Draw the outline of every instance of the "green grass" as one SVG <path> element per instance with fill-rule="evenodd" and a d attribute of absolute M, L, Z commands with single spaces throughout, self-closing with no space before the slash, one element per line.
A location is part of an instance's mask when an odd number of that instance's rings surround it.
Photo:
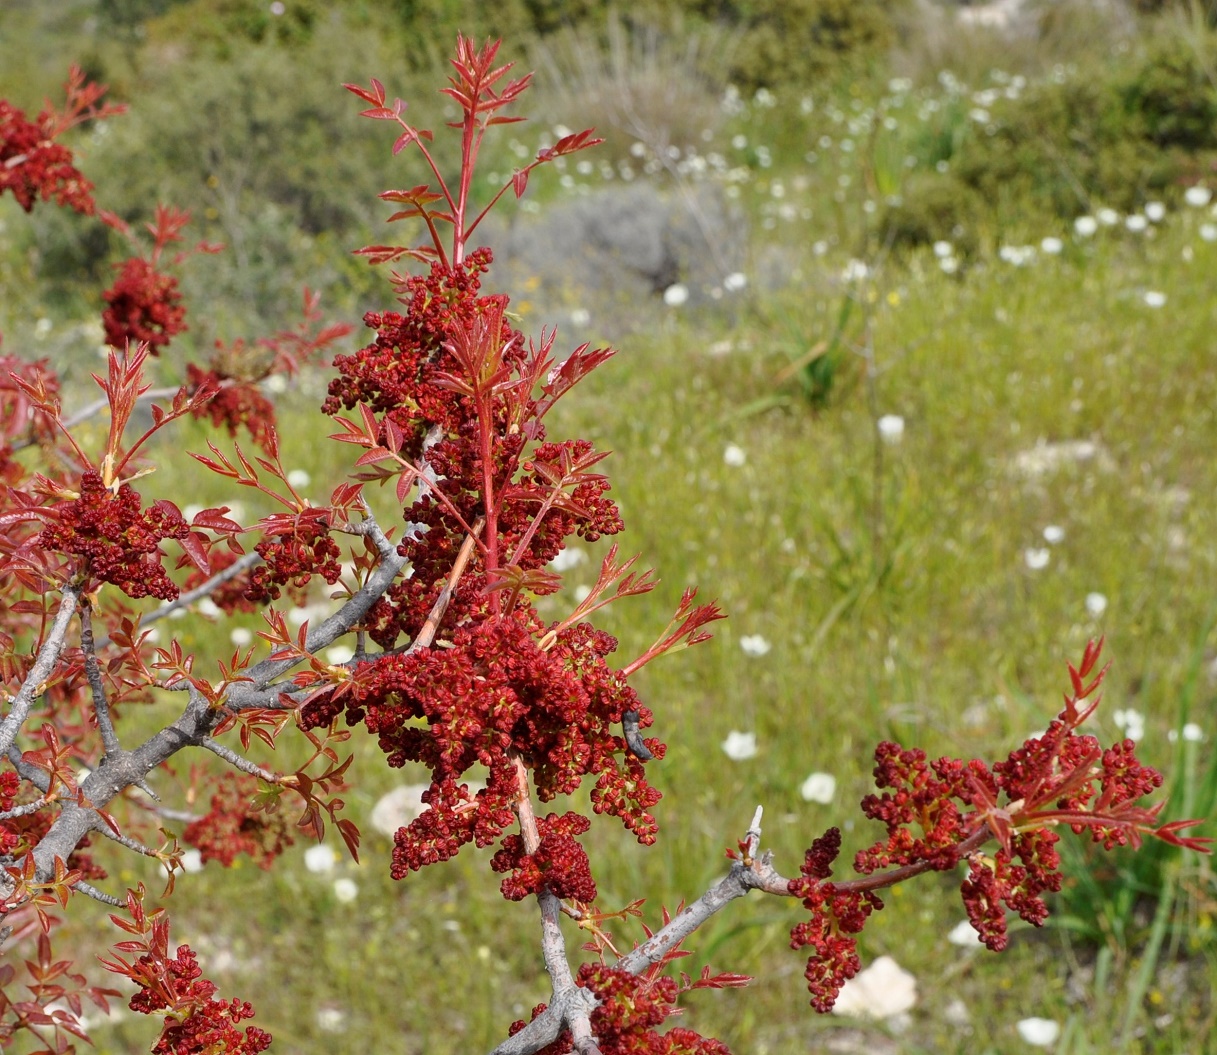
<path fill-rule="evenodd" d="M 606 908 L 646 895 L 649 923 L 716 879 L 758 804 L 765 806 L 765 842 L 788 875 L 824 827 L 845 823 L 847 852 L 876 837 L 858 813 L 876 741 L 892 738 L 934 754 L 999 757 L 1053 717 L 1068 660 L 1100 632 L 1114 663 L 1095 732 L 1115 740 L 1114 710 L 1133 709 L 1147 716 L 1141 755 L 1167 772 L 1170 816 L 1212 814 L 1214 777 L 1213 584 L 1217 563 L 1210 497 L 1217 491 L 1217 368 L 1212 349 L 1217 245 L 1199 237 L 1200 212 L 1173 213 L 1150 237 L 1113 229 L 1017 268 L 1000 261 L 990 230 L 963 276 L 944 275 L 930 252 L 892 260 L 865 238 L 860 199 L 835 200 L 837 168 L 861 164 L 839 153 L 796 186 L 823 105 L 804 122 L 751 112 L 749 138 L 772 146 L 774 166 L 745 186 L 740 202 L 759 222 L 754 258 L 780 253 L 786 283 L 753 281 L 731 311 L 664 312 L 553 413 L 552 435 L 584 435 L 615 454 L 606 463 L 628 527 L 621 544 L 660 572 L 659 589 L 603 613 L 627 660 L 651 642 L 689 583 L 730 613 L 712 642 L 647 668 L 636 680 L 671 751 L 652 773 L 661 791 L 659 844 L 640 850 L 608 821 L 596 825 L 589 846 Z M 785 947 L 795 908 L 757 895 L 734 905 L 694 937 L 684 966 L 755 974 L 749 990 L 694 995 L 685 1022 L 749 1055 L 817 1049 L 1012 1054 L 1027 1050 L 1014 1025 L 1032 1015 L 1062 1023 L 1057 1053 L 1201 1051 L 1211 1033 L 1215 894 L 1211 871 L 1191 858 L 1155 853 L 1150 867 L 1088 854 L 1096 879 L 1074 874 L 1057 903 L 1061 927 L 1018 930 L 1004 955 L 950 946 L 944 936 L 963 916 L 952 877 L 926 877 L 896 889 L 861 941 L 864 960 L 888 953 L 917 976 L 921 998 L 905 1029 L 816 1016 L 806 1005 L 800 957 Z M 337 866 L 360 887 L 354 907 L 337 903 L 330 879 L 305 872 L 298 846 L 268 875 L 249 866 L 185 877 L 173 901 L 174 938 L 193 943 L 225 994 L 251 999 L 281 1053 L 393 1051 L 444 1054 L 488 1050 L 547 993 L 533 905 L 503 903 L 483 853 L 393 883 L 387 876 L 388 840 L 367 830 L 362 863 Z M 350 466 L 352 448 L 323 440 L 330 427 L 315 411 L 324 380 L 312 375 L 285 400 L 281 431 L 285 464 L 309 471 L 318 502 Z M 179 498 L 186 472 L 194 503 L 244 502 L 249 522 L 260 512 L 252 498 L 196 473 L 183 451 L 204 449 L 204 430 L 183 428 L 142 493 Z M 854 296 L 828 401 L 814 411 L 782 376 L 792 358 L 833 337 L 845 297 Z M 377 796 L 421 772 L 389 772 L 364 732 L 355 731 L 356 780 L 347 809 L 362 827 Z M 1032 477 L 1018 468 L 1039 443 L 1094 441 L 1098 456 Z M 230 626 L 187 620 L 162 625 L 205 655 L 227 655 Z M 95 1031 L 99 1052 L 140 1050 L 154 1025 L 131 1018 Z M 812 216 L 762 226 L 777 177 Z M 837 776 L 837 799 L 828 806 L 802 802 L 798 784 L 814 770 Z M 733 729 L 757 734 L 757 757 L 733 763 L 719 746 Z M 113 940 L 102 911 L 73 927 L 82 948 Z M 546 610 L 560 613 L 598 562 L 598 546 Z M 845 285 L 839 274 L 855 252 L 880 267 L 866 283 Z M 876 415 L 904 417 L 903 442 L 877 446 Z M 114 858 L 114 888 L 147 877 L 127 858 Z M 1060 233 L 1051 222 L 1028 214 L 1020 240 Z M 746 656 L 740 638 L 760 634 L 773 646 L 765 656 Z M 1186 721 L 1200 725 L 1205 741 L 1169 740 Z M 339 1032 L 323 1029 L 318 1010 L 342 1012 Z M 1027 550 L 1048 549 L 1047 567 L 1029 568 Z M 1087 612 L 1088 593 L 1108 599 L 1100 618 Z M 1166 291 L 1166 306 L 1149 308 L 1144 291 Z M 744 450 L 743 466 L 723 461 L 729 444 Z M 390 522 L 388 496 L 373 492 L 375 508 Z M 832 232 L 838 241 L 822 256 L 811 247 Z M 25 264 L 10 250 L 4 261 L 15 277 Z M 1047 525 L 1064 528 L 1060 543 L 1044 542 Z"/>

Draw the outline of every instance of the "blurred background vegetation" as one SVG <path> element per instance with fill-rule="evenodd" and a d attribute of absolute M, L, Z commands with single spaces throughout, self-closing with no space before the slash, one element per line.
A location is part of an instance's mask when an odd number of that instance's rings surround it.
<path fill-rule="evenodd" d="M 605 446 L 628 536 L 665 581 L 656 593 L 604 616 L 627 658 L 651 642 L 687 583 L 720 600 L 732 617 L 711 643 L 642 673 L 638 681 L 672 750 L 659 768 L 661 842 L 645 852 L 602 824 L 592 852 L 606 908 L 647 894 L 649 921 L 710 884 L 760 801 L 780 869 L 793 873 L 810 838 L 840 822 L 853 849 L 875 837 L 853 821 L 875 741 L 890 737 L 937 754 L 998 756 L 1052 717 L 1065 663 L 1101 632 L 1115 665 L 1098 730 L 1111 740 L 1142 719 L 1141 754 L 1168 773 L 1169 817 L 1213 815 L 1217 446 L 1217 225 L 1206 191 L 1217 186 L 1217 3 L 1048 0 L 976 5 L 910 0 L 641 0 L 621 9 L 593 0 L 341 0 L 5 0 L 0 16 L 0 96 L 33 111 L 77 61 L 131 110 L 74 138 L 102 206 L 141 223 L 160 201 L 192 210 L 191 238 L 225 242 L 227 251 L 181 264 L 191 327 L 159 363 L 169 381 L 218 341 L 277 332 L 296 318 L 302 285 L 321 290 L 326 314 L 349 321 L 393 305 L 386 279 L 349 252 L 386 239 L 377 192 L 426 177 L 339 85 L 379 77 L 425 128 L 450 118 L 435 90 L 456 33 L 505 36 L 503 55 L 539 72 L 528 115 L 488 144 L 480 196 L 563 130 L 595 125 L 607 144 L 537 177 L 487 235 L 526 329 L 559 324 L 559 344 L 613 341 L 623 352 L 568 401 L 554 427 Z M 756 974 L 750 990 L 694 995 L 687 1021 L 746 1055 L 803 1051 L 1016 1053 L 1028 1050 L 1017 1023 L 1036 1016 L 1059 1022 L 1058 1053 L 1206 1051 L 1213 1035 L 1216 889 L 1208 862 L 1171 853 L 1096 855 L 1072 849 L 1070 878 L 1045 932 L 1020 931 L 1002 958 L 945 940 L 963 914 L 950 875 L 899 887 L 863 939 L 864 960 L 888 953 L 917 976 L 920 1000 L 909 1016 L 871 1021 L 816 1017 L 804 1004 L 801 959 L 785 947 L 796 912 L 758 897 L 722 915 L 693 940 L 691 965 Z M 193 943 L 226 993 L 253 1001 L 279 1052 L 487 1051 L 547 993 L 529 906 L 505 906 L 481 854 L 395 884 L 387 878 L 387 839 L 368 829 L 363 862 L 310 873 L 297 847 L 274 873 L 210 865 L 175 894 L 175 936 Z M 6 352 L 53 359 L 82 403 L 98 359 L 100 294 L 126 249 L 100 222 L 0 202 L 0 325 Z M 323 499 L 351 462 L 316 411 L 327 380 L 319 369 L 282 394 L 284 451 Z M 204 447 L 203 428 L 185 429 L 143 491 L 170 496 L 186 471 L 198 503 L 240 502 L 248 523 L 263 510 L 196 473 L 182 451 Z M 348 809 L 363 828 L 378 796 L 420 774 L 389 772 L 357 733 L 358 778 Z M 233 628 L 258 630 L 256 620 L 173 622 L 182 645 L 225 656 Z M 143 1051 L 155 1029 L 133 1015 L 96 1025 L 98 1051 Z M 816 770 L 837 778 L 833 803 L 805 802 L 799 787 Z M 732 730 L 756 734 L 756 757 L 732 761 L 720 746 Z M 82 950 L 113 940 L 101 911 L 73 936 Z M 551 605 L 565 605 L 599 559 L 590 551 Z M 156 880 L 116 857 L 114 884 Z M 340 904 L 334 877 L 355 881 L 359 900 Z M 438 133 L 436 152 L 450 166 L 455 148 Z"/>

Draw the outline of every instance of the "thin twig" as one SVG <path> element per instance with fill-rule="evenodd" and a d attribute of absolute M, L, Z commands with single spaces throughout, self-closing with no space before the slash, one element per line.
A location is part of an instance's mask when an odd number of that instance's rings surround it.
<path fill-rule="evenodd" d="M 14 819 L 37 812 L 54 801 L 44 796 L 40 796 L 37 800 L 14 807 L 8 811 L 0 812 L 0 821 Z"/>
<path fill-rule="evenodd" d="M 561 902 L 547 887 L 537 893 L 542 925 L 542 951 L 553 989 L 552 1005 L 561 1008 L 563 1021 L 570 1030 L 575 1050 L 584 1055 L 599 1055 L 600 1051 L 591 1029 L 588 1006 L 585 999 L 576 998 L 577 986 L 572 973 L 560 927 Z M 525 852 L 530 855 L 536 852 L 540 844 L 540 837 L 530 797 L 527 771 L 521 757 L 514 756 L 517 782 L 516 806 Z"/>
<path fill-rule="evenodd" d="M 85 672 L 91 692 L 96 719 L 103 743 L 105 755 L 121 751 L 121 746 L 112 722 L 109 706 L 95 650 L 91 617 L 91 606 L 87 600 L 80 606 L 79 613 L 81 628 L 81 646 L 84 656 Z"/>
<path fill-rule="evenodd" d="M 638 975 L 656 963 L 729 903 L 754 889 L 783 896 L 791 896 L 787 880 L 773 869 L 770 853 L 758 854 L 761 835 L 760 820 L 762 811 L 758 807 L 746 836 L 747 860 L 735 860 L 728 874 L 641 945 L 612 964 L 610 968 Z M 523 1029 L 496 1047 L 490 1055 L 531 1055 L 556 1040 L 566 1021 L 566 1010 L 556 1002 Z"/>
<path fill-rule="evenodd" d="M 210 751 L 229 764 L 247 774 L 255 776 L 269 784 L 277 784 L 280 780 L 275 774 L 259 766 L 209 737 L 203 737 L 199 743 L 200 746 Z"/>
<path fill-rule="evenodd" d="M 82 880 L 78 880 L 73 886 L 72 889 L 102 903 L 115 907 L 126 908 L 126 901 L 104 892 Z"/>
<path fill-rule="evenodd" d="M 213 575 L 197 587 L 181 595 L 173 601 L 164 604 L 141 618 L 141 626 L 167 617 L 174 612 L 210 595 L 218 587 L 229 581 L 260 562 L 263 558 L 255 551 L 250 551 L 239 558 L 232 564 Z"/>
<path fill-rule="evenodd" d="M 435 602 L 423 626 L 416 636 L 412 647 L 426 648 L 430 646 L 433 641 L 443 617 L 477 543 L 477 537 L 484 525 L 484 519 L 479 518 L 473 526 L 471 533 L 466 536 L 446 582 Z"/>

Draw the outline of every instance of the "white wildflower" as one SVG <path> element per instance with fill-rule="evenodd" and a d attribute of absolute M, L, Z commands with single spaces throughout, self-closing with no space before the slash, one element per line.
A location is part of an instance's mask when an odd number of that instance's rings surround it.
<path fill-rule="evenodd" d="M 1074 229 L 1076 234 L 1082 237 L 1089 237 L 1094 235 L 1097 231 L 1098 223 L 1094 217 L 1088 215 L 1084 215 L 1076 218 L 1074 222 Z"/>
<path fill-rule="evenodd" d="M 891 444 L 899 443 L 903 437 L 905 429 L 905 422 L 902 416 L 893 414 L 885 414 L 878 419 L 877 428 L 881 439 L 885 442 Z"/>
<path fill-rule="evenodd" d="M 386 836 L 392 837 L 398 829 L 405 826 L 420 815 L 427 808 L 421 797 L 430 785 L 425 784 L 402 785 L 383 795 L 375 804 L 370 815 L 370 822 L 372 827 Z"/>
<path fill-rule="evenodd" d="M 304 860 L 306 869 L 315 874 L 326 874 L 334 869 L 336 861 L 336 855 L 332 848 L 324 844 L 319 844 L 310 847 L 305 851 Z"/>
<path fill-rule="evenodd" d="M 724 449 L 723 460 L 726 465 L 733 467 L 741 467 L 746 463 L 747 459 L 746 452 L 739 446 L 735 444 L 730 444 Z"/>
<path fill-rule="evenodd" d="M 1149 307 L 1157 309 L 1162 307 L 1166 304 L 1167 298 L 1164 292 L 1153 290 L 1149 290 L 1144 293 L 1143 298 L 1144 303 Z"/>
<path fill-rule="evenodd" d="M 1035 1046 L 1048 1047 L 1054 1044 L 1060 1036 L 1061 1030 L 1060 1024 L 1053 1020 L 1037 1017 L 1032 1017 L 1018 1021 L 1016 1028 L 1021 1038 L 1026 1042 Z"/>
<path fill-rule="evenodd" d="M 316 1020 L 319 1030 L 330 1033 L 337 1033 L 344 1029 L 346 1018 L 346 1014 L 337 1008 L 323 1007 L 316 1012 Z"/>
<path fill-rule="evenodd" d="M 764 656 L 771 650 L 772 646 L 761 634 L 741 636 L 740 646 L 745 655 L 756 657 Z"/>
<path fill-rule="evenodd" d="M 1024 552 L 1024 561 L 1028 569 L 1033 570 L 1040 570 L 1046 567 L 1050 560 L 1050 551 L 1046 548 L 1027 548 Z"/>
<path fill-rule="evenodd" d="M 564 573 L 586 562 L 588 558 L 586 551 L 576 547 L 565 547 L 549 563 L 549 569 L 559 573 Z"/>
<path fill-rule="evenodd" d="M 830 803 L 835 796 L 836 786 L 836 778 L 829 773 L 821 772 L 816 772 L 809 775 L 802 783 L 800 787 L 800 793 L 804 801 L 825 804 Z"/>
<path fill-rule="evenodd" d="M 948 942 L 959 947 L 968 948 L 981 943 L 979 935 L 969 920 L 965 919 L 956 924 L 947 935 Z"/>
<path fill-rule="evenodd" d="M 1106 596 L 1099 592 L 1089 592 L 1085 599 L 1085 606 L 1088 612 L 1092 617 L 1097 618 L 1101 616 L 1105 611 L 1108 605 L 1108 600 Z"/>
<path fill-rule="evenodd" d="M 351 879 L 343 877 L 335 880 L 333 884 L 333 889 L 336 900 L 341 903 L 350 903 L 356 900 L 358 896 L 358 885 Z"/>
<path fill-rule="evenodd" d="M 1143 739 L 1145 731 L 1145 716 L 1133 709 L 1121 709 L 1115 711 L 1112 716 L 1113 723 L 1123 732 L 1126 738 L 1136 741 Z"/>
<path fill-rule="evenodd" d="M 324 656 L 326 662 L 331 665 L 338 666 L 349 662 L 354 656 L 354 651 L 349 645 L 342 644 L 332 646 L 325 651 Z"/>
<path fill-rule="evenodd" d="M 732 730 L 722 744 L 722 750 L 732 761 L 742 761 L 754 757 L 757 753 L 756 733 Z"/>
<path fill-rule="evenodd" d="M 1188 205 L 1197 208 L 1202 208 L 1208 204 L 1212 198 L 1212 193 L 1210 189 L 1202 185 L 1196 185 L 1188 188 L 1184 195 L 1184 199 Z"/>
<path fill-rule="evenodd" d="M 294 488 L 300 488 L 307 487 L 311 481 L 311 477 L 309 473 L 302 469 L 294 469 L 287 474 L 287 482 Z"/>
<path fill-rule="evenodd" d="M 687 286 L 681 283 L 675 283 L 664 290 L 663 297 L 664 303 L 670 307 L 677 307 L 686 303 L 689 298 L 689 290 Z"/>
<path fill-rule="evenodd" d="M 1057 544 L 1064 540 L 1065 532 L 1063 528 L 1057 525 L 1049 525 L 1042 530 L 1043 538 L 1050 544 Z"/>

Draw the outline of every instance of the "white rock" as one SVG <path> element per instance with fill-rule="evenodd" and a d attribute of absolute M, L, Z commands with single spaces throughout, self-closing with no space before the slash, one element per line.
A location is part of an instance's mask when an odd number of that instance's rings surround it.
<path fill-rule="evenodd" d="M 407 825 L 427 808 L 421 797 L 430 785 L 424 784 L 399 786 L 381 797 L 376 803 L 370 814 L 370 822 L 373 828 L 387 836 L 392 837 L 398 829 Z"/>
<path fill-rule="evenodd" d="M 889 956 L 881 956 L 854 978 L 846 982 L 833 1008 L 833 1014 L 861 1018 L 887 1018 L 909 1011 L 917 1003 L 916 979 Z"/>

